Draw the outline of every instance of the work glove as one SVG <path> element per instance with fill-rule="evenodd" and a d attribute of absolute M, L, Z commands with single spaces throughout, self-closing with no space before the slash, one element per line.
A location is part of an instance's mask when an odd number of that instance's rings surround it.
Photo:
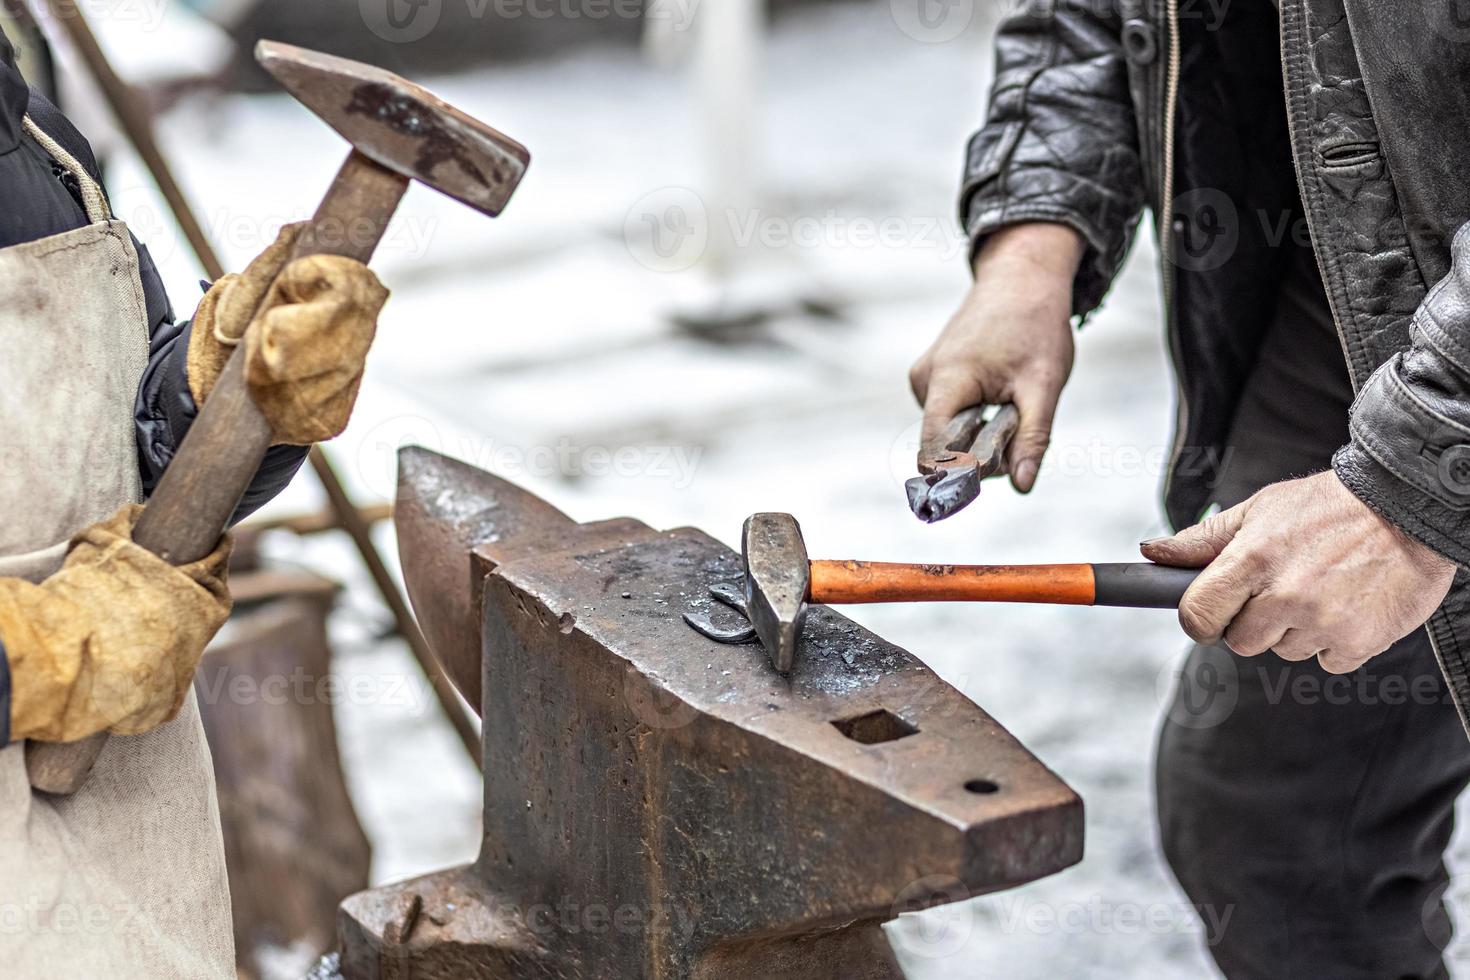
<path fill-rule="evenodd" d="M 75 536 L 62 569 L 38 585 L 14 578 L 0 578 L 0 635 L 11 673 L 10 737 L 15 740 L 74 741 L 103 731 L 139 735 L 173 718 L 180 710 L 206 645 L 227 619 L 231 605 L 227 584 L 227 564 L 232 541 L 227 536 L 210 556 L 177 568 L 132 542 L 132 530 L 142 506 L 132 506 Z"/>
<path fill-rule="evenodd" d="M 245 378 L 254 399 L 269 424 L 276 444 L 305 445 L 333 438 L 345 430 L 360 387 L 366 355 L 374 337 L 378 315 L 389 294 L 372 271 L 360 263 L 344 257 L 317 255 L 286 263 L 304 227 L 303 223 L 284 227 L 278 239 L 240 274 L 224 276 L 206 293 L 193 322 L 187 362 L 189 385 L 197 405 L 204 404 L 236 346 L 246 344 Z M 264 297 L 268 302 L 260 317 L 254 317 Z"/>

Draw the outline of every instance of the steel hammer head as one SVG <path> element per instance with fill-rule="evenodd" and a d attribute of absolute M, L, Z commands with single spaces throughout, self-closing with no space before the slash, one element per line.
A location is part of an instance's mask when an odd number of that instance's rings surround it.
<path fill-rule="evenodd" d="M 742 548 L 746 564 L 745 599 L 750 622 L 776 670 L 782 673 L 789 673 L 794 666 L 797 644 L 805 617 L 810 586 L 810 564 L 798 521 L 788 513 L 758 513 L 745 520 L 742 537 Z"/>
<path fill-rule="evenodd" d="M 257 60 L 281 85 L 351 143 L 355 150 L 387 169 L 427 185 L 490 216 L 499 215 L 529 167 L 530 155 L 524 146 L 448 104 L 421 87 L 387 71 L 372 66 L 277 42 L 261 41 L 256 50 Z"/>

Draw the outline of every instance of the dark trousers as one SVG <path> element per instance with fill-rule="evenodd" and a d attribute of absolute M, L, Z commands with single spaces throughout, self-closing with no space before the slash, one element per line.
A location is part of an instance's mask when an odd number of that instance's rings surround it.
<path fill-rule="evenodd" d="M 1422 629 L 1350 676 L 1330 676 L 1314 662 L 1288 663 L 1271 654 L 1243 659 L 1220 647 L 1192 649 L 1162 728 L 1157 763 L 1157 806 L 1165 855 L 1191 902 L 1202 908 L 1211 955 L 1229 978 L 1410 978 L 1447 976 L 1441 956 L 1452 931 L 1442 900 L 1448 880 L 1442 857 L 1451 835 L 1455 800 L 1470 778 L 1470 747 Z M 1236 419 L 1216 501 L 1230 507 L 1270 483 L 1327 469 L 1332 452 L 1347 440 L 1346 421 L 1352 396 L 1340 346 L 1310 253 L 1301 254 L 1281 288 L 1277 311 Z"/>

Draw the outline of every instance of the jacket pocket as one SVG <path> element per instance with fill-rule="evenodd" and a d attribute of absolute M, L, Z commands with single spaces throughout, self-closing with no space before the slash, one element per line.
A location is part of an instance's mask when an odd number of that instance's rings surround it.
<path fill-rule="evenodd" d="M 1359 139 L 1345 139 L 1326 142 L 1317 148 L 1318 163 L 1325 176 L 1348 176 L 1356 178 L 1374 178 L 1382 175 L 1383 161 L 1378 141 Z"/>

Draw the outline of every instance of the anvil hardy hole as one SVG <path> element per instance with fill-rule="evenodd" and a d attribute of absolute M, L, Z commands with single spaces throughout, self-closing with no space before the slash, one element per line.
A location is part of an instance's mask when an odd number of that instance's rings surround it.
<path fill-rule="evenodd" d="M 979 795 L 986 795 L 998 792 L 1000 788 L 998 784 L 990 780 L 977 778 L 967 781 L 964 785 L 964 789 L 971 793 Z"/>
<path fill-rule="evenodd" d="M 871 745 L 895 741 L 919 732 L 918 727 L 882 708 L 852 718 L 838 720 L 831 722 L 844 736 L 859 743 Z"/>

